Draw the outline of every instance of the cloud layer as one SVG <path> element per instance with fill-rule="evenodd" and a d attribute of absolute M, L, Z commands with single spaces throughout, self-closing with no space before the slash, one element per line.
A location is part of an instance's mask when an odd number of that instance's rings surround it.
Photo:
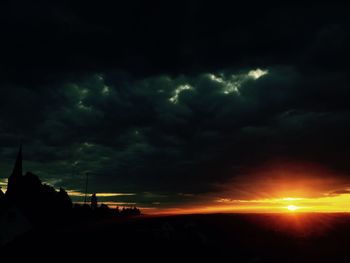
<path fill-rule="evenodd" d="M 4 41 L 0 42 L 0 170 L 2 178 L 8 177 L 20 137 L 24 142 L 26 169 L 35 172 L 47 183 L 81 192 L 87 175 L 90 179 L 91 191 L 105 193 L 136 193 L 132 196 L 114 197 L 116 201 L 148 204 L 192 202 L 202 201 L 203 195 L 214 199 L 223 192 L 223 187 L 240 178 L 248 182 L 255 180 L 257 171 L 268 163 L 309 163 L 322 166 L 344 182 L 344 188 L 336 184 L 329 192 L 347 189 L 350 121 L 349 100 L 349 27 L 348 4 L 338 1 L 328 2 L 312 1 L 308 4 L 285 1 L 278 4 L 267 1 L 260 3 L 236 3 L 200 1 L 153 2 L 136 0 L 117 4 L 104 1 L 92 5 L 84 1 L 58 1 L 29 3 L 19 0 L 14 4 L 5 0 L 1 5 L 0 27 Z M 240 193 L 233 191 L 229 198 L 239 197 Z"/>
<path fill-rule="evenodd" d="M 124 73 L 97 73 L 75 82 L 64 82 L 59 86 L 50 88 L 46 87 L 34 89 L 15 86 L 3 92 L 1 106 L 5 107 L 1 114 L 2 127 L 0 136 L 3 146 L 0 154 L 7 163 L 14 157 L 19 136 L 24 141 L 25 149 L 26 168 L 36 172 L 47 182 L 74 190 L 82 190 L 86 173 L 90 176 L 92 192 L 133 192 L 140 193 L 149 192 L 169 195 L 169 200 L 179 198 L 178 193 L 203 194 L 219 191 L 224 184 L 242 176 L 248 178 L 257 172 L 251 170 L 273 160 L 318 163 L 326 164 L 327 168 L 347 172 L 349 168 L 345 157 L 349 147 L 347 136 L 350 132 L 348 103 L 347 76 L 330 73 L 322 76 L 303 72 L 291 66 L 236 71 L 229 70 L 198 74 L 193 76 L 181 75 L 174 77 L 163 75 L 134 80 Z"/>

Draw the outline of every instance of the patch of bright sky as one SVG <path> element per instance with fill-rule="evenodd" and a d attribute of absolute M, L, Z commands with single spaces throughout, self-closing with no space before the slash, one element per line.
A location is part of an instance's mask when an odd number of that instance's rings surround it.
<path fill-rule="evenodd" d="M 133 193 L 106 193 L 102 192 L 100 193 L 96 193 L 96 196 L 99 197 L 108 197 L 125 196 L 133 196 L 137 194 Z M 71 190 L 67 190 L 68 195 L 70 196 L 81 197 L 85 196 L 85 193 L 79 191 Z M 89 193 L 87 195 L 89 196 L 93 193 Z"/>
<path fill-rule="evenodd" d="M 102 94 L 107 95 L 110 93 L 110 88 L 106 85 L 104 85 L 102 89 Z"/>
<path fill-rule="evenodd" d="M 115 209 L 115 208 L 120 206 L 125 207 L 132 207 L 138 204 L 134 202 L 116 202 L 110 201 L 112 202 L 103 202 L 103 204 L 108 205 L 109 208 Z M 75 204 L 82 205 L 86 203 L 82 201 L 77 201 L 73 203 Z M 143 207 L 142 210 L 144 209 Z"/>
<path fill-rule="evenodd" d="M 257 68 L 259 69 L 249 71 L 248 74 L 248 76 L 254 78 L 254 79 L 258 79 L 263 76 L 267 74 L 268 74 L 268 70 L 264 70 Z"/>
<path fill-rule="evenodd" d="M 240 94 L 239 90 L 243 83 L 248 80 L 257 80 L 264 76 L 264 75 L 268 74 L 268 70 L 257 68 L 258 69 L 248 71 L 247 73 L 239 74 L 235 74 L 228 76 L 223 75 L 225 74 L 215 74 L 211 73 L 207 75 L 212 81 L 216 82 L 221 84 L 222 88 L 222 92 L 225 94 L 232 94 L 230 93 Z M 188 84 L 178 86 L 173 92 L 172 95 L 169 99 L 170 102 L 174 104 L 178 103 L 179 97 L 181 93 L 186 90 L 190 90 L 195 88 Z"/>
<path fill-rule="evenodd" d="M 8 178 L 0 178 L 0 188 L 3 193 L 5 193 L 7 189 Z"/>
<path fill-rule="evenodd" d="M 223 85 L 223 93 L 225 94 L 229 94 L 233 93 L 240 94 L 239 90 L 243 83 L 248 80 L 252 79 L 257 80 L 268 73 L 268 70 L 264 70 L 257 68 L 259 69 L 251 70 L 247 73 L 243 74 L 232 75 L 228 77 L 224 77 L 223 73 L 218 75 L 213 74 L 209 74 L 210 79 Z"/>
<path fill-rule="evenodd" d="M 173 92 L 172 98 L 171 96 L 169 99 L 169 101 L 175 104 L 178 102 L 178 99 L 181 92 L 185 90 L 190 90 L 194 88 L 188 84 L 183 84 L 185 85 L 181 85 L 176 88 Z"/>
<path fill-rule="evenodd" d="M 261 212 L 286 212 L 291 209 L 288 207 L 295 207 L 295 210 L 303 212 L 350 212 L 350 194 L 342 194 L 334 196 L 325 194 L 324 196 L 312 198 L 310 197 L 292 197 L 278 198 L 266 199 L 244 200 L 236 200 L 224 198 L 220 198 L 213 201 L 219 205 L 209 205 L 201 208 L 199 207 L 196 209 L 206 211 L 230 211 Z"/>

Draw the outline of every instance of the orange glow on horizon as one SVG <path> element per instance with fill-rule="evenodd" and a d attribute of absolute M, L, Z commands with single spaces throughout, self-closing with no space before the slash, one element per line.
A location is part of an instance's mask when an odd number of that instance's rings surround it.
<path fill-rule="evenodd" d="M 259 168 L 255 168 L 246 175 L 237 176 L 231 181 L 222 186 L 221 197 L 213 196 L 204 196 L 203 200 L 209 200 L 195 206 L 189 206 L 173 208 L 166 208 L 156 212 L 163 213 L 170 213 L 174 214 L 183 213 L 223 213 L 227 212 L 250 213 L 275 213 L 308 212 L 350 212 L 350 183 L 349 176 L 328 169 L 320 165 L 307 163 L 271 163 Z"/>
<path fill-rule="evenodd" d="M 283 213 L 300 212 L 304 213 L 313 212 L 331 213 L 344 212 L 350 212 L 350 194 L 342 194 L 334 196 L 329 195 L 318 197 L 288 197 L 268 199 L 246 200 L 222 200 L 222 199 L 206 204 L 194 206 L 189 206 L 166 208 L 158 208 L 150 209 L 149 212 L 153 214 L 184 214 L 207 213 Z"/>
<path fill-rule="evenodd" d="M 249 200 L 241 200 L 219 199 L 201 204 L 193 205 L 189 204 L 170 207 L 166 206 L 148 207 L 138 207 L 146 214 L 162 215 L 191 214 L 227 213 L 289 213 L 303 213 L 316 212 L 327 213 L 350 212 L 350 194 L 341 194 L 337 195 L 327 195 L 319 197 L 289 197 Z M 137 203 L 118 202 L 114 202 L 102 202 L 113 208 L 117 206 L 123 206 L 134 205 L 138 206 Z"/>
<path fill-rule="evenodd" d="M 296 214 L 314 212 L 329 213 L 346 212 L 350 212 L 350 183 L 349 176 L 328 169 L 319 165 L 304 163 L 283 163 L 269 164 L 263 167 L 255 168 L 246 175 L 235 176 L 231 181 L 219 186 L 217 193 L 211 193 L 199 195 L 188 195 L 185 203 L 181 204 L 167 204 L 167 202 L 154 202 L 147 207 L 140 206 L 141 211 L 143 208 L 147 214 L 184 214 L 207 213 L 275 213 Z M 109 205 L 114 206 L 121 205 L 121 202 L 109 202 Z M 116 193 L 104 193 L 105 196 L 109 196 L 116 195 Z"/>
<path fill-rule="evenodd" d="M 294 205 L 288 205 L 286 208 L 291 211 L 295 211 L 300 208 Z"/>

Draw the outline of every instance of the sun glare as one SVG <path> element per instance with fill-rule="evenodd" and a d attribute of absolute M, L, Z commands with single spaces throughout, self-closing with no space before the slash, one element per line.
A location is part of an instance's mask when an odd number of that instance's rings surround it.
<path fill-rule="evenodd" d="M 286 207 L 289 211 L 295 211 L 299 208 L 298 207 L 294 205 L 290 205 Z"/>

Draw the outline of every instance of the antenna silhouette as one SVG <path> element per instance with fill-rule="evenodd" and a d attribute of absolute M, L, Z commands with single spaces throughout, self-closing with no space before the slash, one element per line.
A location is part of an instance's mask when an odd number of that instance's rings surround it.
<path fill-rule="evenodd" d="M 89 174 L 90 173 L 86 172 L 86 179 L 85 190 L 84 205 L 88 204 L 87 203 L 87 197 L 88 183 L 88 178 Z"/>

